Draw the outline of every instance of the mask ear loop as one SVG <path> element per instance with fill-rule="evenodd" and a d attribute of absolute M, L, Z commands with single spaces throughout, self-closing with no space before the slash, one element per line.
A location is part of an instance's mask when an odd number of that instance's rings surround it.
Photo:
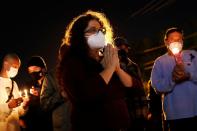
<path fill-rule="evenodd" d="M 104 48 L 101 48 L 99 51 L 99 56 L 103 56 L 104 52 Z"/>

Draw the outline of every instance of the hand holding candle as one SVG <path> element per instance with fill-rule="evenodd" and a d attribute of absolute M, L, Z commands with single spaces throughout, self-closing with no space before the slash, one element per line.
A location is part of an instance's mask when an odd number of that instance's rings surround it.
<path fill-rule="evenodd" d="M 35 89 L 33 85 L 31 89 L 30 88 L 30 93 L 35 96 L 39 96 L 39 92 L 36 88 Z"/>
<path fill-rule="evenodd" d="M 19 97 L 22 97 L 22 93 L 23 92 L 19 91 Z"/>
<path fill-rule="evenodd" d="M 24 90 L 25 96 L 25 98 L 28 98 L 28 94 L 27 89 Z"/>
<path fill-rule="evenodd" d="M 25 110 L 27 108 L 29 104 L 29 99 L 30 101 L 29 97 L 27 88 L 26 90 L 25 88 L 22 92 L 20 91 L 19 93 L 21 98 L 22 97 L 23 98 L 23 102 L 22 105 Z"/>

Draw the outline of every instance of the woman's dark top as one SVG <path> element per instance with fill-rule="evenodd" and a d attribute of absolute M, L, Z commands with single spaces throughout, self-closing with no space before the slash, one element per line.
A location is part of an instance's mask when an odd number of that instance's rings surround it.
<path fill-rule="evenodd" d="M 124 87 L 120 81 L 119 77 L 114 73 L 110 81 L 107 86 L 104 80 L 99 74 L 103 69 L 102 65 L 98 62 L 90 58 L 90 59 L 84 61 L 73 57 L 68 59 L 65 63 L 65 68 L 63 72 L 64 74 L 64 85 L 72 102 L 73 106 L 71 121 L 72 121 L 72 130 L 76 131 L 81 130 L 106 130 L 110 130 L 124 128 L 129 126 L 129 116 L 127 106 L 124 99 L 125 97 L 125 91 Z"/>

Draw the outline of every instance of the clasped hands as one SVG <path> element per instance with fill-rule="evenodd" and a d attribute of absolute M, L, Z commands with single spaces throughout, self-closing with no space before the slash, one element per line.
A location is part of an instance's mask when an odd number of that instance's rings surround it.
<path fill-rule="evenodd" d="M 118 53 L 118 49 L 117 48 L 112 46 L 111 44 L 107 44 L 107 45 L 104 49 L 103 56 L 103 60 L 102 58 L 101 63 L 103 67 L 103 68 L 107 69 L 106 68 L 110 69 L 108 68 L 115 70 L 113 71 L 118 71 L 120 68 Z"/>
<path fill-rule="evenodd" d="M 189 73 L 185 71 L 184 64 L 182 63 L 178 64 L 176 64 L 172 72 L 172 80 L 176 83 L 180 83 L 184 81 L 186 81 L 190 79 L 190 74 Z"/>

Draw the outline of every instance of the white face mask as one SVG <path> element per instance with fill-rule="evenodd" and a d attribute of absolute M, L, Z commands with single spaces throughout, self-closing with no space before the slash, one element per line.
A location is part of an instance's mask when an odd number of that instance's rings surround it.
<path fill-rule="evenodd" d="M 168 47 L 169 49 L 174 55 L 179 53 L 182 49 L 183 47 L 183 43 L 179 42 L 174 42 L 170 43 Z"/>
<path fill-rule="evenodd" d="M 106 47 L 105 36 L 100 30 L 98 33 L 88 36 L 87 41 L 88 44 L 91 49 L 97 49 L 104 48 L 105 45 Z"/>
<path fill-rule="evenodd" d="M 8 77 L 11 78 L 15 77 L 17 75 L 18 71 L 18 69 L 13 67 L 10 67 L 10 70 L 8 71 L 7 72 Z"/>

